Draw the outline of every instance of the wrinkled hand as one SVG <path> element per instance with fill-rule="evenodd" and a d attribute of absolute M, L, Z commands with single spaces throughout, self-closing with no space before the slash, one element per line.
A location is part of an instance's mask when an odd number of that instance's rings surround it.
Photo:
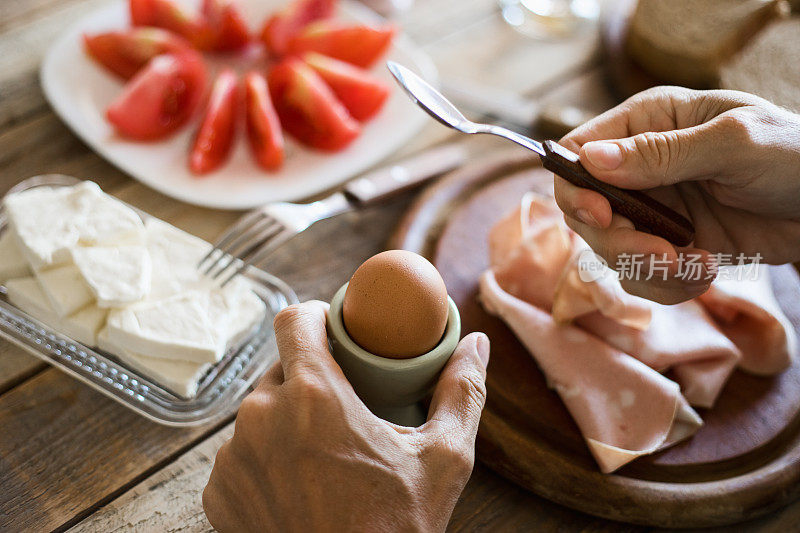
<path fill-rule="evenodd" d="M 484 334 L 472 334 L 464 338 L 443 370 L 434 393 L 427 422 L 419 428 L 400 427 L 375 417 L 360 401 L 329 352 L 325 326 L 327 305 L 316 301 L 289 307 L 277 316 L 274 324 L 281 359 L 240 406 L 233 438 L 220 448 L 202 503 L 210 523 L 220 531 L 442 531 L 471 472 L 474 460 L 474 442 L 485 397 L 485 369 L 489 355 L 489 340 Z"/>
<path fill-rule="evenodd" d="M 612 214 L 608 201 L 596 192 L 574 186 L 556 177 L 555 195 L 568 223 L 613 268 L 625 254 L 642 254 L 646 257 L 667 258 L 667 279 L 659 272 L 652 280 L 622 280 L 627 291 L 663 303 L 678 303 L 703 293 L 713 279 L 714 265 L 730 258 L 713 254 L 731 254 L 735 263 L 739 254 L 749 258 L 761 253 L 762 261 L 774 264 L 800 260 L 800 117 L 753 95 L 736 91 L 697 91 L 675 87 L 659 87 L 642 92 L 570 133 L 560 143 L 578 153 L 583 164 L 593 176 L 622 188 L 641 189 L 690 218 L 697 232 L 692 248 L 677 249 L 663 239 L 634 230 L 627 218 Z M 681 279 L 678 253 L 699 255 L 704 268 L 699 280 Z"/>

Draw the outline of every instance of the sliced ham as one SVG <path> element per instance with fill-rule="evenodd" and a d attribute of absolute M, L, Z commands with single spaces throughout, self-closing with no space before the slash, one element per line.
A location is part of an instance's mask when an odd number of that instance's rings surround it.
<path fill-rule="evenodd" d="M 650 325 L 645 330 L 628 327 L 596 311 L 579 318 L 576 323 L 584 329 L 595 334 L 616 348 L 634 357 L 655 370 L 662 372 L 672 370 L 672 376 L 679 384 L 687 401 L 692 405 L 707 408 L 712 406 L 739 360 L 739 350 L 716 326 L 710 316 L 698 302 L 690 301 L 672 306 L 666 306 L 641 299 L 652 308 Z"/>
<path fill-rule="evenodd" d="M 565 323 L 592 312 L 596 311 L 627 327 L 642 330 L 647 329 L 652 318 L 652 306 L 646 301 L 626 293 L 622 288 L 614 272 L 602 263 L 584 242 L 566 265 L 556 289 L 552 306 L 553 318 L 559 323 Z"/>
<path fill-rule="evenodd" d="M 557 323 L 576 321 L 583 328 L 606 340 L 610 344 L 660 372 L 671 370 L 689 403 L 701 407 L 711 407 L 724 386 L 740 358 L 739 349 L 719 329 L 712 318 L 699 303 L 693 301 L 673 306 L 664 306 L 629 294 L 623 290 L 615 273 L 601 262 L 582 240 L 567 228 L 560 211 L 551 197 L 530 193 L 522 199 L 520 207 L 497 224 L 490 234 L 490 250 L 492 267 L 499 286 L 511 295 L 551 313 Z"/>
<path fill-rule="evenodd" d="M 528 193 L 523 197 L 520 207 L 502 219 L 491 231 L 489 237 L 490 262 L 499 282 L 510 294 L 544 308 L 550 308 L 558 282 L 566 265 L 573 253 L 576 237 L 563 223 L 563 216 L 550 198 L 534 193 Z"/>
<path fill-rule="evenodd" d="M 795 342 L 792 328 L 774 298 L 765 270 L 752 279 L 729 281 L 722 275 L 702 298 L 668 307 L 627 294 L 614 273 L 598 260 L 581 239 L 566 226 L 553 198 L 531 193 L 523 198 L 520 207 L 500 221 L 490 232 L 490 268 L 480 280 L 480 298 L 487 311 L 501 317 L 533 355 L 551 386 L 557 391 L 580 428 L 591 451 L 603 471 L 608 473 L 641 455 L 655 452 L 692 435 L 702 422 L 689 405 L 711 408 L 736 366 L 760 375 L 780 372 L 790 364 Z M 674 381 L 662 375 L 667 371 Z"/>
<path fill-rule="evenodd" d="M 721 329 L 741 351 L 741 359 L 739 365 L 742 369 L 757 375 L 771 375 L 782 371 L 789 367 L 793 360 L 796 342 L 793 328 L 777 302 L 772 291 L 768 272 L 764 265 L 747 265 L 739 267 L 723 269 L 708 291 L 698 298 L 715 318 Z"/>
<path fill-rule="evenodd" d="M 604 473 L 611 472 L 640 456 L 655 452 L 692 435 L 703 423 L 684 399 L 677 384 L 634 358 L 616 349 L 601 339 L 573 325 L 557 325 L 549 313 L 509 294 L 499 286 L 492 271 L 486 271 L 480 281 L 480 298 L 487 311 L 500 317 L 513 331 L 534 357 L 551 387 L 556 390 L 579 427 L 591 452 Z"/>

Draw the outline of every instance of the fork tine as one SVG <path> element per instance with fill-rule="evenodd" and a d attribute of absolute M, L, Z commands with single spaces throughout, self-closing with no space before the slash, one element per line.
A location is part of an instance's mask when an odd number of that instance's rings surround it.
<path fill-rule="evenodd" d="M 199 268 L 214 255 L 218 252 L 222 251 L 222 248 L 225 246 L 249 225 L 257 221 L 258 218 L 268 216 L 261 211 L 253 211 L 243 216 L 220 238 L 216 242 L 213 247 L 203 258 L 198 264 L 198 268 Z"/>
<path fill-rule="evenodd" d="M 263 245 L 268 243 L 274 236 L 278 234 L 284 229 L 282 225 L 271 218 L 269 223 L 261 229 L 255 234 L 251 234 L 251 237 L 245 242 L 240 243 L 235 249 L 231 245 L 226 256 L 227 261 L 219 261 L 214 264 L 224 263 L 212 274 L 210 269 L 205 273 L 215 280 L 239 259 L 244 260 Z M 242 250 L 240 249 L 242 244 L 247 247 Z"/>
<path fill-rule="evenodd" d="M 265 246 L 259 251 L 251 257 L 243 262 L 233 273 L 222 282 L 220 286 L 223 287 L 228 284 L 231 280 L 251 266 L 259 263 L 263 260 L 279 246 L 285 242 L 294 235 L 292 232 L 285 229 L 278 234 Z"/>
<path fill-rule="evenodd" d="M 261 248 L 261 247 L 269 245 L 270 241 L 280 233 L 285 230 L 284 226 L 278 223 L 271 225 L 268 230 L 262 231 L 256 240 L 254 240 L 252 244 L 243 250 L 240 250 L 236 255 L 240 260 L 245 261 L 252 255 L 258 252 Z"/>
<path fill-rule="evenodd" d="M 237 256 L 236 252 L 241 246 L 250 242 L 255 239 L 267 228 L 274 226 L 274 221 L 269 217 L 264 217 L 257 221 L 253 225 L 241 232 L 225 246 L 220 249 L 220 254 L 202 271 L 206 276 L 227 259 L 233 260 Z"/>
<path fill-rule="evenodd" d="M 259 237 L 266 229 L 274 227 L 276 223 L 271 217 L 265 216 L 240 233 L 225 246 L 220 248 L 222 254 L 217 257 L 215 261 L 204 270 L 204 274 L 208 275 L 217 266 L 227 258 L 230 259 L 227 264 L 234 260 L 240 247 L 260 238 Z"/>

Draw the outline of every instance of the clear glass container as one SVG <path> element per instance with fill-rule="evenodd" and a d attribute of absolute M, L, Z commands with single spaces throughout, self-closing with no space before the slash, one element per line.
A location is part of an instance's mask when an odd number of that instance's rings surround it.
<path fill-rule="evenodd" d="M 200 381 L 196 396 L 185 399 L 164 388 L 155 381 L 131 368 L 113 355 L 77 342 L 21 311 L 8 301 L 5 288 L 0 284 L 0 336 L 126 406 L 154 421 L 171 426 L 186 426 L 206 424 L 233 413 L 250 387 L 278 358 L 272 325 L 274 317 L 281 309 L 297 301 L 297 297 L 290 287 L 279 279 L 258 269 L 249 268 L 243 276 L 251 283 L 253 291 L 265 302 L 267 310 L 264 320 L 237 344 L 229 349 L 220 362 L 216 363 Z M 13 187 L 8 194 L 40 186 L 69 186 L 79 182 L 76 178 L 60 175 L 44 175 L 28 179 Z M 7 217 L 0 206 L 0 233 L 6 231 Z M 150 216 L 136 210 L 145 220 Z"/>
<path fill-rule="evenodd" d="M 538 39 L 565 39 L 579 32 L 584 31 L 597 21 L 599 14 L 599 0 L 497 0 L 503 18 L 506 22 L 523 35 Z"/>

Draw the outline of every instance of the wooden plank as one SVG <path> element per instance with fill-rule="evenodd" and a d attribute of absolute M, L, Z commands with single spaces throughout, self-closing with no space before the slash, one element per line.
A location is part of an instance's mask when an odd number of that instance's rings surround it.
<path fill-rule="evenodd" d="M 60 526 L 130 482 L 146 474 L 148 470 L 178 453 L 189 443 L 208 432 L 209 428 L 176 429 L 151 422 L 54 369 L 48 369 L 0 397 L 0 427 L 4 428 L 0 444 L 0 531 L 49 530 Z"/>
<path fill-rule="evenodd" d="M 458 532 L 529 531 L 544 532 L 582 531 L 598 533 L 635 533 L 644 532 L 645 528 L 608 521 L 573 511 L 557 505 L 523 490 L 499 476 L 481 464 L 477 464 L 470 479 L 455 508 L 448 527 L 448 531 Z"/>
<path fill-rule="evenodd" d="M 70 0 L 66 2 L 53 2 L 53 7 L 41 13 L 36 12 L 36 16 L 20 25 L 3 31 L 0 41 L 0 56 L 2 63 L 0 70 L 0 94 L 2 98 L 0 105 L 0 129 L 24 120 L 28 117 L 46 108 L 46 104 L 38 82 L 38 70 L 42 57 L 54 38 L 64 31 L 68 24 L 103 4 L 104 0 L 90 0 L 84 1 Z M 27 2 L 2 2 L 6 4 L 16 4 L 23 5 Z"/>
<path fill-rule="evenodd" d="M 0 395 L 41 371 L 47 367 L 46 363 L 24 352 L 8 342 L 0 341 Z"/>
<path fill-rule="evenodd" d="M 12 1 L 0 3 L 0 32 L 5 32 L 25 24 L 33 19 L 39 18 L 58 7 L 63 7 L 68 4 L 75 4 L 82 0 L 27 0 L 24 2 L 14 2 Z"/>
<path fill-rule="evenodd" d="M 217 450 L 233 433 L 233 423 L 183 455 L 176 461 L 135 486 L 110 503 L 100 508 L 68 531 L 75 533 L 102 531 L 111 533 L 119 531 L 207 532 L 213 530 L 203 514 L 201 495 L 210 473 Z M 571 511 L 525 492 L 481 465 L 477 465 L 455 509 L 448 527 L 448 531 L 540 531 L 589 530 L 597 532 L 637 532 L 645 530 L 639 527 L 609 522 Z"/>
<path fill-rule="evenodd" d="M 99 531 L 110 533 L 121 531 L 157 531 L 168 533 L 179 531 L 183 533 L 214 531 L 203 513 L 201 495 L 210 474 L 217 451 L 233 434 L 233 423 L 198 445 L 167 467 L 151 476 L 70 529 L 70 533 L 91 533 Z"/>
<path fill-rule="evenodd" d="M 134 487 L 106 506 L 102 507 L 71 529 L 71 533 L 102 531 L 114 532 L 132 530 L 198 532 L 213 531 L 203 515 L 200 495 L 208 479 L 216 452 L 231 435 L 234 428 L 230 425 L 181 456 L 178 460 Z M 655 530 L 637 526 L 604 520 L 570 510 L 527 492 L 499 476 L 481 464 L 477 464 L 455 508 L 447 531 L 534 531 L 547 532 L 570 531 L 591 531 L 597 533 L 636 533 Z M 737 525 L 737 531 L 747 533 L 792 531 L 800 517 L 800 503 L 785 508 L 767 517 Z M 721 533 L 730 529 L 715 528 L 701 530 L 708 533 Z"/>
<path fill-rule="evenodd" d="M 49 173 L 58 173 L 91 178 L 108 191 L 112 192 L 124 183 L 130 183 L 129 178 L 93 152 L 75 136 L 66 127 L 56 116 L 49 112 L 41 112 L 32 119 L 15 126 L 4 129 L 0 137 L 0 196 L 17 183 L 32 176 Z"/>

